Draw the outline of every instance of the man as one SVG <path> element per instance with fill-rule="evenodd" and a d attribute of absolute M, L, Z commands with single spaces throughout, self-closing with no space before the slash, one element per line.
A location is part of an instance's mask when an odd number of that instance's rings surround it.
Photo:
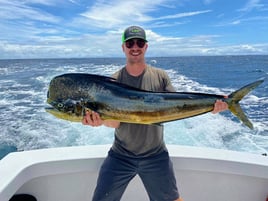
<path fill-rule="evenodd" d="M 93 197 L 93 201 L 119 201 L 121 198 L 128 184 L 134 176 L 139 175 L 143 183 L 151 201 L 182 201 L 178 191 L 172 164 L 169 157 L 163 138 L 163 125 L 147 125 L 124 123 L 109 120 L 103 121 L 97 113 L 87 113 L 82 122 L 85 125 L 98 126 L 103 125 L 115 128 L 115 138 L 111 149 L 100 170 L 96 188 Z M 137 88 L 153 91 L 175 91 L 167 74 L 163 70 L 149 66 L 145 63 L 145 54 L 148 47 L 145 31 L 141 27 L 135 26 L 130 26 L 124 32 L 122 38 L 122 49 L 126 56 L 126 66 L 112 76 L 119 82 L 124 83 Z M 227 109 L 227 104 L 221 101 L 216 101 L 213 113 Z"/>

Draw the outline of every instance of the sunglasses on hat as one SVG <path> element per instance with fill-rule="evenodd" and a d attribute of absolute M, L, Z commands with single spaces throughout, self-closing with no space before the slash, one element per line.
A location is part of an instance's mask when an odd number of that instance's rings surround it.
<path fill-rule="evenodd" d="M 145 40 L 141 39 L 130 39 L 126 41 L 125 42 L 126 47 L 130 49 L 131 48 L 135 45 L 135 42 L 139 48 L 143 48 L 146 42 Z"/>

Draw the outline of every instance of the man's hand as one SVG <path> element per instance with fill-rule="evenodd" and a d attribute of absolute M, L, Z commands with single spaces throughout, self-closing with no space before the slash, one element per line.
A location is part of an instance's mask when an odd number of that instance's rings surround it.
<path fill-rule="evenodd" d="M 118 128 L 120 124 L 120 122 L 119 121 L 111 120 L 102 120 L 99 114 L 93 111 L 86 111 L 86 115 L 84 117 L 82 121 L 82 124 L 91 126 L 95 127 L 99 126 L 104 125 L 108 127 L 114 128 Z"/>
<path fill-rule="evenodd" d="M 228 109 L 228 104 L 225 102 L 221 100 L 217 100 L 214 105 L 214 108 L 212 112 L 213 114 L 217 114 L 216 113 L 224 111 Z"/>
<path fill-rule="evenodd" d="M 93 111 L 86 111 L 86 115 L 84 117 L 82 121 L 82 124 L 87 125 L 93 126 L 94 127 L 103 125 L 104 121 L 101 119 L 99 114 Z"/>

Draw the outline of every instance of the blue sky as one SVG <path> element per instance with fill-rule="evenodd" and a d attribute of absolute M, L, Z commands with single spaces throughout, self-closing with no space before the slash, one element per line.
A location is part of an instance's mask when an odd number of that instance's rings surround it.
<path fill-rule="evenodd" d="M 121 46 L 121 36 L 124 29 L 131 25 L 140 25 L 146 30 L 149 43 L 148 56 L 180 56 L 203 55 L 234 55 L 257 54 L 268 54 L 268 0 L 262 0 L 137 0 L 98 0 L 94 1 L 84 0 L 0 0 L 0 59 L 25 58 L 58 58 L 91 57 L 123 57 Z"/>

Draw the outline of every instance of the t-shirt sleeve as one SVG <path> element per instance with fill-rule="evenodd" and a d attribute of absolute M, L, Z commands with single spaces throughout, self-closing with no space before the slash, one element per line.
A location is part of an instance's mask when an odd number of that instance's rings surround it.
<path fill-rule="evenodd" d="M 164 85 L 164 90 L 170 92 L 174 92 L 176 91 L 171 82 L 171 80 L 168 75 L 165 71 L 162 71 L 162 76 L 163 82 L 165 86 Z"/>

